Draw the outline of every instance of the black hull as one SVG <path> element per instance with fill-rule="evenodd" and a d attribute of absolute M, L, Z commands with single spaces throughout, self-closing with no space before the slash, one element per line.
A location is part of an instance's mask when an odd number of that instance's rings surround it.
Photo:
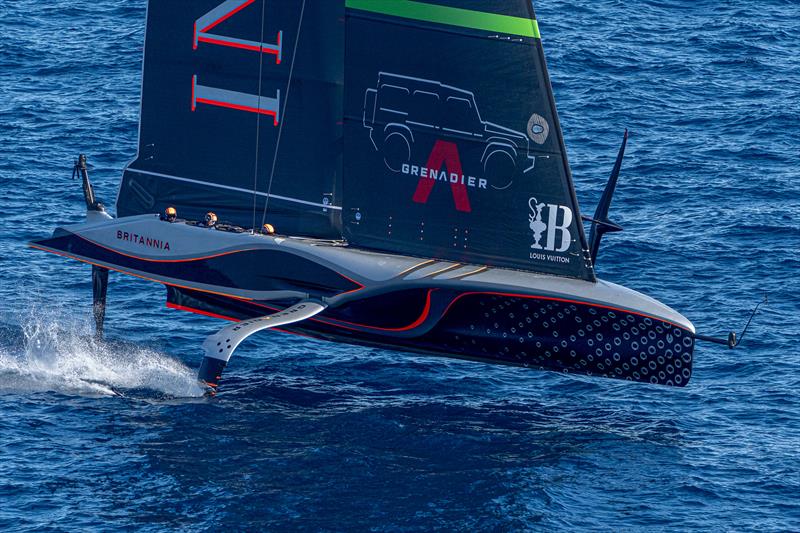
<path fill-rule="evenodd" d="M 430 330 L 417 336 L 405 336 L 426 319 L 437 304 L 423 305 L 425 291 L 418 289 L 418 296 L 389 294 L 375 297 L 376 303 L 382 302 L 384 309 L 393 311 L 391 317 L 365 313 L 358 318 L 355 305 L 329 310 L 322 315 L 295 325 L 285 326 L 282 331 L 325 340 L 543 370 L 619 379 L 671 386 L 685 386 L 691 378 L 694 343 L 691 333 L 670 323 L 621 311 L 573 302 L 511 294 L 442 292 L 438 297 L 442 315 Z M 243 320 L 278 311 L 289 305 L 248 302 L 194 291 L 168 287 L 168 307 L 231 320 Z M 388 319 L 395 320 L 398 315 L 418 317 L 404 326 L 375 325 Z M 397 301 L 405 302 L 406 307 L 398 308 Z"/>
<path fill-rule="evenodd" d="M 673 310 L 634 291 L 600 281 L 595 283 L 492 268 L 368 252 L 329 242 L 232 233 L 158 221 L 158 217 L 146 216 L 104 220 L 56 230 L 52 238 L 32 243 L 33 247 L 166 285 L 168 306 L 236 321 L 273 314 L 308 298 L 325 304 L 320 314 L 283 327 L 286 331 L 328 340 L 553 371 L 685 387 L 691 376 L 695 332 L 690 322 Z"/>

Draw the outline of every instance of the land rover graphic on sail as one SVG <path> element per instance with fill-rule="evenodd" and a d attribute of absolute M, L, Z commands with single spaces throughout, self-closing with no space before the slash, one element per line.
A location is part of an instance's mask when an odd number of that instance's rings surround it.
<path fill-rule="evenodd" d="M 432 146 L 431 142 L 419 142 L 422 137 L 440 136 L 450 138 L 462 137 L 471 143 L 479 142 L 481 146 L 479 161 L 469 157 L 463 158 L 464 170 L 463 183 L 472 177 L 471 184 L 484 189 L 486 184 L 496 189 L 504 189 L 510 186 L 519 169 L 525 174 L 534 168 L 535 157 L 530 151 L 530 142 L 526 134 L 482 120 L 472 92 L 435 81 L 380 71 L 376 88 L 368 88 L 365 93 L 363 116 L 363 126 L 370 130 L 370 138 L 375 149 L 382 154 L 387 167 L 394 172 L 423 171 Z"/>

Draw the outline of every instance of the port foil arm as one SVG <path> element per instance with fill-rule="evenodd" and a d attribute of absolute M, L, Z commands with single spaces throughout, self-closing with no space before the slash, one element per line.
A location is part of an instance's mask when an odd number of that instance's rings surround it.
<path fill-rule="evenodd" d="M 248 319 L 228 326 L 206 338 L 203 344 L 204 356 L 198 375 L 198 379 L 213 388 L 218 385 L 222 372 L 236 348 L 249 336 L 263 330 L 287 325 L 303 321 L 316 315 L 326 309 L 327 305 L 317 300 L 303 300 L 294 305 L 274 314 Z"/>

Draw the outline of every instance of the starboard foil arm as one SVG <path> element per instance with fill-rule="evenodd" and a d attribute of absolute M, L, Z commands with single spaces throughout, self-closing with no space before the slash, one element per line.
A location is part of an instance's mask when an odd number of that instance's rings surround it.
<path fill-rule="evenodd" d="M 218 385 L 223 370 L 236 348 L 247 338 L 253 334 L 263 330 L 296 323 L 315 316 L 327 308 L 328 305 L 317 300 L 303 300 L 294 305 L 274 314 L 248 319 L 228 326 L 206 338 L 203 344 L 204 352 L 204 358 L 198 373 L 198 379 L 213 387 Z"/>

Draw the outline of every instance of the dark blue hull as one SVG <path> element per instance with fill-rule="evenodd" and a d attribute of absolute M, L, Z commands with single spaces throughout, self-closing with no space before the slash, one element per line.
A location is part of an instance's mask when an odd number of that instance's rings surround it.
<path fill-rule="evenodd" d="M 381 307 L 391 313 L 376 314 L 359 308 L 364 304 L 347 304 L 300 323 L 283 327 L 284 331 L 325 340 L 431 354 L 492 363 L 674 386 L 685 386 L 691 377 L 694 340 L 691 332 L 670 323 L 627 312 L 574 302 L 520 295 L 493 293 L 459 293 L 448 291 L 416 289 L 410 294 L 387 294 L 375 297 L 373 310 Z M 291 304 L 250 302 L 168 287 L 168 307 L 231 320 L 243 320 L 279 311 Z M 435 325 L 418 336 L 408 336 L 432 317 L 432 312 L 439 315 Z"/>
<path fill-rule="evenodd" d="M 329 242 L 235 233 L 162 222 L 147 216 L 90 223 L 56 230 L 52 238 L 36 242 L 31 246 L 109 269 L 154 281 L 167 286 L 167 306 L 236 321 L 277 313 L 306 298 L 325 303 L 323 312 L 281 329 L 321 339 L 539 369 L 684 387 L 691 377 L 694 331 L 690 322 L 667 307 L 630 290 L 600 281 L 594 283 L 485 267 L 368 252 Z"/>

